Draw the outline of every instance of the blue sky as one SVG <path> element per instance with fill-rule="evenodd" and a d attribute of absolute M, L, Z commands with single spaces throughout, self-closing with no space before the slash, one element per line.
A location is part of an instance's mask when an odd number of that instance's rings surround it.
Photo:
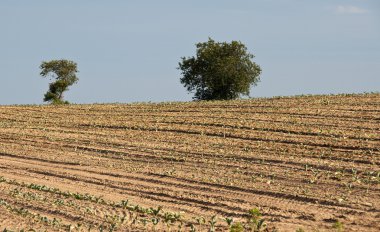
<path fill-rule="evenodd" d="M 376 0 L 193 0 L 133 0 L 64 0 L 0 0 L 0 104 L 41 104 L 43 96 L 48 87 L 49 80 L 39 76 L 41 62 L 56 59 L 69 59 L 78 63 L 80 81 L 65 94 L 67 100 L 73 103 L 190 101 L 192 97 L 180 83 L 180 71 L 176 69 L 181 56 L 195 56 L 195 43 L 206 41 L 210 37 L 217 41 L 239 40 L 245 44 L 250 52 L 255 55 L 254 61 L 262 67 L 261 82 L 251 90 L 251 97 L 266 97 L 284 95 L 344 93 L 354 93 L 380 91 L 380 1 Z"/>

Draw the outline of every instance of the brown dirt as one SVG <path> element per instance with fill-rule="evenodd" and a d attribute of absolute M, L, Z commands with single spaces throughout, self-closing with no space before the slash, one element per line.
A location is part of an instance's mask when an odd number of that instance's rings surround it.
<path fill-rule="evenodd" d="M 194 224 L 197 230 L 207 231 L 210 226 L 208 222 L 213 215 L 217 215 L 216 231 L 228 231 L 227 223 L 222 219 L 229 217 L 241 222 L 248 228 L 247 220 L 248 210 L 255 208 L 259 209 L 269 231 L 295 231 L 300 228 L 306 231 L 340 231 L 333 227 L 342 224 L 345 231 L 380 231 L 380 94 L 353 95 L 287 97 L 238 101 L 144 104 L 115 104 L 52 106 L 0 106 L 0 231 L 7 229 L 15 230 L 80 231 L 99 231 L 102 226 L 108 232 L 113 225 L 118 231 L 165 230 L 177 230 L 182 223 L 182 230 L 190 231 L 190 224 Z M 180 213 L 181 218 L 168 227 L 164 222 L 165 213 Z M 198 225 L 195 217 L 205 217 L 206 225 Z M 163 207 L 158 216 L 146 209 Z M 151 221 L 153 217 L 161 219 L 155 227 Z M 129 205 L 125 207 L 120 203 L 127 200 Z"/>

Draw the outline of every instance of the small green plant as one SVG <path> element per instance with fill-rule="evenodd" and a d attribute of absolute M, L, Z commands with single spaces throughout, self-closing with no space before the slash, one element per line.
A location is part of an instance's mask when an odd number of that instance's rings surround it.
<path fill-rule="evenodd" d="M 204 217 L 202 216 L 198 217 L 194 217 L 194 218 L 197 223 L 199 227 L 198 230 L 200 230 L 201 226 L 206 223 L 206 221 Z"/>
<path fill-rule="evenodd" d="M 333 225 L 332 227 L 338 232 L 343 232 L 344 230 L 344 226 L 342 222 L 336 221 Z"/>
<path fill-rule="evenodd" d="M 157 225 L 160 221 L 160 218 L 152 218 L 151 220 L 153 224 L 153 225 Z"/>
<path fill-rule="evenodd" d="M 230 228 L 230 232 L 242 232 L 244 231 L 244 227 L 242 223 L 241 222 L 237 222 L 233 224 L 232 224 Z"/>
<path fill-rule="evenodd" d="M 55 205 L 60 206 L 64 205 L 65 204 L 64 200 L 60 199 L 56 199 L 54 202 Z"/>
<path fill-rule="evenodd" d="M 251 209 L 247 212 L 249 213 L 248 220 L 248 224 L 251 230 L 251 231 L 258 232 L 262 231 L 266 226 L 265 222 L 264 222 L 265 220 L 261 218 L 262 215 L 259 209 L 255 208 L 253 209 Z"/>
<path fill-rule="evenodd" d="M 215 214 L 214 217 L 213 215 L 209 221 L 208 221 L 210 225 L 210 229 L 209 230 L 210 232 L 214 232 L 215 230 L 215 226 L 217 222 L 217 218 Z"/>
<path fill-rule="evenodd" d="M 149 221 L 147 218 L 144 218 L 140 219 L 140 222 L 144 225 L 142 226 L 146 227 Z"/>
<path fill-rule="evenodd" d="M 151 221 L 153 225 L 153 229 L 154 231 L 157 229 L 155 229 L 157 225 L 160 221 L 160 218 L 152 218 Z"/>
<path fill-rule="evenodd" d="M 117 223 L 113 223 L 110 225 L 109 232 L 112 232 L 116 230 L 117 229 L 116 224 Z M 79 230 L 78 229 L 78 231 L 79 231 Z"/>
<path fill-rule="evenodd" d="M 178 225 L 178 232 L 181 232 L 182 230 L 183 225 L 183 221 L 180 221 Z"/>
<path fill-rule="evenodd" d="M 194 224 L 191 223 L 189 226 L 190 226 L 190 232 L 196 232 L 196 226 L 195 228 Z"/>
<path fill-rule="evenodd" d="M 126 209 L 128 206 L 129 200 L 122 200 L 120 204 L 120 206 L 124 209 Z"/>
<path fill-rule="evenodd" d="M 233 222 L 233 218 L 229 218 L 227 217 L 225 218 L 224 219 L 224 220 L 227 224 L 229 228 L 230 228 Z"/>
<path fill-rule="evenodd" d="M 173 168 L 169 170 L 164 172 L 163 175 L 166 176 L 173 176 L 175 174 L 176 170 Z"/>
<path fill-rule="evenodd" d="M 135 205 L 133 209 L 134 211 L 139 212 L 143 209 L 138 205 Z"/>
<path fill-rule="evenodd" d="M 3 231 L 4 232 L 13 232 L 15 231 L 9 230 L 5 228 Z"/>
<path fill-rule="evenodd" d="M 150 210 L 154 216 L 158 216 L 159 212 L 162 210 L 162 206 L 158 206 L 158 208 L 157 209 L 151 208 L 150 209 Z"/>
<path fill-rule="evenodd" d="M 170 228 L 173 224 L 175 221 L 174 215 L 173 214 L 169 212 L 165 212 L 164 217 L 164 222 L 168 229 L 170 230 Z"/>

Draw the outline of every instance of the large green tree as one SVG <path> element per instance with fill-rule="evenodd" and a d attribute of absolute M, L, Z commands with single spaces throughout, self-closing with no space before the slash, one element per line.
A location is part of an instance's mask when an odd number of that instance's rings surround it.
<path fill-rule="evenodd" d="M 68 104 L 68 102 L 63 100 L 63 92 L 67 91 L 68 87 L 72 85 L 78 81 L 76 74 L 78 72 L 76 63 L 72 61 L 63 59 L 61 60 L 54 60 L 46 62 L 44 61 L 40 66 L 41 71 L 40 75 L 43 77 L 49 77 L 55 81 L 49 84 L 49 89 L 44 96 L 44 101 L 49 102 L 53 104 Z"/>
<path fill-rule="evenodd" d="M 183 77 L 179 80 L 189 92 L 195 92 L 194 99 L 201 100 L 229 100 L 238 98 L 242 95 L 249 95 L 251 85 L 256 85 L 260 79 L 261 69 L 259 65 L 252 61 L 255 56 L 247 52 L 246 46 L 239 41 L 232 41 L 231 43 L 223 42 L 216 42 L 209 37 L 209 41 L 196 44 L 196 57 L 182 57 L 182 62 L 180 62 L 178 67 L 182 72 Z"/>

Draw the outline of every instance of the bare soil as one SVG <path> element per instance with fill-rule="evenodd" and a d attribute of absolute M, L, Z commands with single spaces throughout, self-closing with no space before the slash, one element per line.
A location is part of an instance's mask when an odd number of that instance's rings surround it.
<path fill-rule="evenodd" d="M 146 104 L 107 104 L 52 106 L 0 106 L 0 231 L 6 229 L 16 231 L 33 229 L 37 231 L 130 231 L 190 231 L 192 226 L 198 231 L 208 231 L 211 227 L 211 217 L 216 215 L 215 231 L 229 231 L 225 218 L 234 218 L 234 223 L 241 222 L 248 231 L 252 225 L 247 222 L 249 209 L 259 209 L 266 225 L 263 231 L 295 231 L 299 228 L 308 231 L 380 231 L 380 94 L 362 94 L 358 95 L 306 96 L 230 101 Z M 154 215 L 160 205 L 162 210 Z"/>

